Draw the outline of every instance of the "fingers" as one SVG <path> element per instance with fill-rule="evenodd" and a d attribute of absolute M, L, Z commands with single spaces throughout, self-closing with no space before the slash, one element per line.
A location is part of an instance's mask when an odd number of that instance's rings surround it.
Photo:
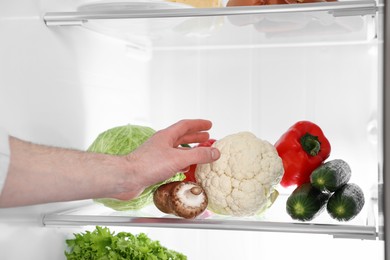
<path fill-rule="evenodd" d="M 190 170 L 190 166 L 187 166 L 187 167 L 180 170 L 179 172 L 185 173 L 189 171 Z"/>
<path fill-rule="evenodd" d="M 167 142 L 168 145 L 172 147 L 177 147 L 181 144 L 200 143 L 209 140 L 209 134 L 207 130 L 211 129 L 212 125 L 211 121 L 207 120 L 197 119 L 192 120 L 182 120 L 167 128 L 159 131 L 159 137 L 160 141 Z M 197 147 L 190 149 L 180 149 L 176 151 L 176 158 L 181 158 L 179 161 L 185 165 L 178 166 L 180 170 L 184 168 L 191 164 L 208 163 L 212 162 L 220 158 L 220 154 L 219 150 L 213 147 Z"/>
<path fill-rule="evenodd" d="M 176 147 L 182 144 L 200 143 L 208 141 L 210 137 L 210 136 L 208 132 L 197 132 L 199 133 L 188 134 L 184 136 L 183 136 L 176 141 L 174 145 Z"/>
<path fill-rule="evenodd" d="M 200 164 L 206 163 L 210 163 L 220 158 L 220 152 L 217 148 L 211 147 L 197 147 L 187 150 L 185 150 L 185 155 L 188 159 L 188 161 L 191 161 L 191 164 L 197 164 L 202 163 Z"/>
<path fill-rule="evenodd" d="M 211 129 L 212 125 L 211 121 L 207 120 L 199 119 L 194 119 L 192 120 L 182 120 L 161 131 L 168 140 L 169 144 L 175 147 L 181 144 L 197 143 L 206 141 L 209 139 L 209 135 L 206 131 Z"/>

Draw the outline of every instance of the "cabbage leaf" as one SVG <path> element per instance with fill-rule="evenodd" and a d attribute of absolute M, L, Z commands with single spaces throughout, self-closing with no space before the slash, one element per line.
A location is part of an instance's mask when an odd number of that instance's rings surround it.
<path fill-rule="evenodd" d="M 109 129 L 101 133 L 89 147 L 87 151 L 115 155 L 124 155 L 129 154 L 151 137 L 155 132 L 155 130 L 146 126 L 133 125 L 129 124 L 128 125 L 120 126 Z M 155 184 L 148 187 L 136 198 L 127 201 L 109 198 L 105 198 L 95 199 L 95 201 L 113 209 L 119 211 L 134 210 L 138 210 L 152 203 L 153 201 L 153 193 L 162 184 L 167 182 L 183 180 L 185 177 L 183 173 L 179 173 L 166 181 Z"/>

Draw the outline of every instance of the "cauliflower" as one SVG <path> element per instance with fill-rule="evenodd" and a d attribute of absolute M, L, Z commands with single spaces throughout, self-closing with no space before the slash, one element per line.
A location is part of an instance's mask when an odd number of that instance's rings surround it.
<path fill-rule="evenodd" d="M 218 214 L 237 216 L 250 216 L 260 213 L 270 206 L 275 199 L 278 193 L 274 188 L 280 181 L 284 172 L 282 161 L 273 145 L 266 141 L 260 139 L 250 132 L 241 132 L 224 137 L 213 144 L 213 146 L 219 149 L 221 153 L 220 159 L 212 163 L 206 164 L 199 164 L 196 169 L 195 175 L 197 180 L 204 189 L 209 199 L 208 209 Z"/>

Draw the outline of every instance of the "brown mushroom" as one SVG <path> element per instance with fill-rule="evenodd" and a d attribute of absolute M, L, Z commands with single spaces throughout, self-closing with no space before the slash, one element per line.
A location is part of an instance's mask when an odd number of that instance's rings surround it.
<path fill-rule="evenodd" d="M 161 211 L 168 214 L 173 214 L 173 211 L 170 204 L 170 193 L 173 187 L 177 185 L 181 181 L 176 181 L 168 183 L 162 185 L 154 192 L 153 196 L 153 200 L 156 207 Z"/>
<path fill-rule="evenodd" d="M 203 189 L 199 184 L 192 182 L 187 182 L 177 181 L 161 185 L 154 193 L 154 203 L 159 210 L 163 212 L 168 214 L 172 214 L 180 217 L 188 219 L 192 219 L 196 217 L 202 213 L 207 208 L 208 202 L 207 196 Z"/>

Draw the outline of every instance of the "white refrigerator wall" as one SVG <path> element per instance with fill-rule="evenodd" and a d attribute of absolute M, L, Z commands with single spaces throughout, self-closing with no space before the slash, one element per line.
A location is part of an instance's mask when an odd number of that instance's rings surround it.
<path fill-rule="evenodd" d="M 60 29 L 50 28 L 45 26 L 41 17 L 37 13 L 33 16 L 21 17 L 2 17 L 0 26 L 2 37 L 0 52 L 2 57 L 1 68 L 1 117 L 2 122 L 12 134 L 25 139 L 41 143 L 81 148 L 85 148 L 89 130 L 94 135 L 105 128 L 114 125 L 123 124 L 128 122 L 143 123 L 147 120 L 149 104 L 146 96 L 148 92 L 149 64 L 144 62 L 130 59 L 125 55 L 126 46 L 121 44 L 116 41 L 77 27 Z M 104 122 L 104 125 L 96 129 L 96 121 Z"/>
<path fill-rule="evenodd" d="M 187 28 L 198 28 L 199 21 L 195 20 L 172 42 L 162 37 L 156 47 L 141 37 L 141 52 L 134 51 L 133 44 L 78 27 L 46 27 L 41 16 L 47 10 L 68 10 L 82 1 L 7 1 L 0 1 L 0 124 L 13 135 L 34 142 L 70 148 L 85 149 L 99 133 L 109 128 L 127 123 L 149 125 L 158 130 L 184 118 L 209 118 L 215 123 L 210 135 L 217 138 L 240 131 L 252 131 L 261 138 L 274 142 L 295 121 L 303 119 L 313 120 L 322 126 L 336 148 L 332 153 L 332 158 L 343 158 L 351 163 L 355 180 L 368 190 L 377 185 L 378 139 L 377 135 L 378 103 L 378 48 L 370 39 L 348 43 L 333 42 L 326 44 L 310 43 L 293 43 L 276 37 L 277 44 L 258 44 L 259 32 L 247 27 L 231 29 L 250 31 L 246 39 L 232 37 L 227 28 L 219 39 L 207 36 L 207 26 L 191 35 Z M 254 259 L 271 258 L 282 259 L 299 257 L 303 259 L 330 259 L 324 252 L 324 245 L 331 251 L 344 253 L 351 259 L 383 259 L 383 243 L 379 241 L 365 241 L 350 239 L 334 239 L 330 236 L 228 231 L 123 228 L 117 227 L 112 230 L 129 230 L 135 232 L 146 232 L 153 239 L 159 239 L 162 244 L 187 254 L 190 259 Z M 41 217 L 45 212 L 72 206 L 70 202 L 22 208 L 0 210 L 0 260 L 35 259 L 64 259 L 65 239 L 86 228 L 46 228 L 41 226 Z M 223 37 L 231 41 L 233 45 L 223 45 Z M 249 39 L 250 44 L 240 44 Z"/>
<path fill-rule="evenodd" d="M 373 185 L 377 185 L 378 140 L 377 119 L 378 93 L 377 84 L 378 63 L 377 59 L 378 51 L 375 45 L 361 43 L 354 45 L 324 46 L 303 45 L 290 47 L 284 46 L 235 49 L 187 50 L 157 51 L 151 64 L 151 122 L 158 127 L 164 127 L 168 122 L 190 117 L 210 118 L 214 124 L 212 134 L 216 139 L 240 131 L 252 131 L 259 137 L 274 143 L 286 129 L 298 120 L 306 119 L 318 123 L 330 139 L 333 147 L 331 158 L 342 158 L 351 163 L 357 181 L 368 188 Z"/>

